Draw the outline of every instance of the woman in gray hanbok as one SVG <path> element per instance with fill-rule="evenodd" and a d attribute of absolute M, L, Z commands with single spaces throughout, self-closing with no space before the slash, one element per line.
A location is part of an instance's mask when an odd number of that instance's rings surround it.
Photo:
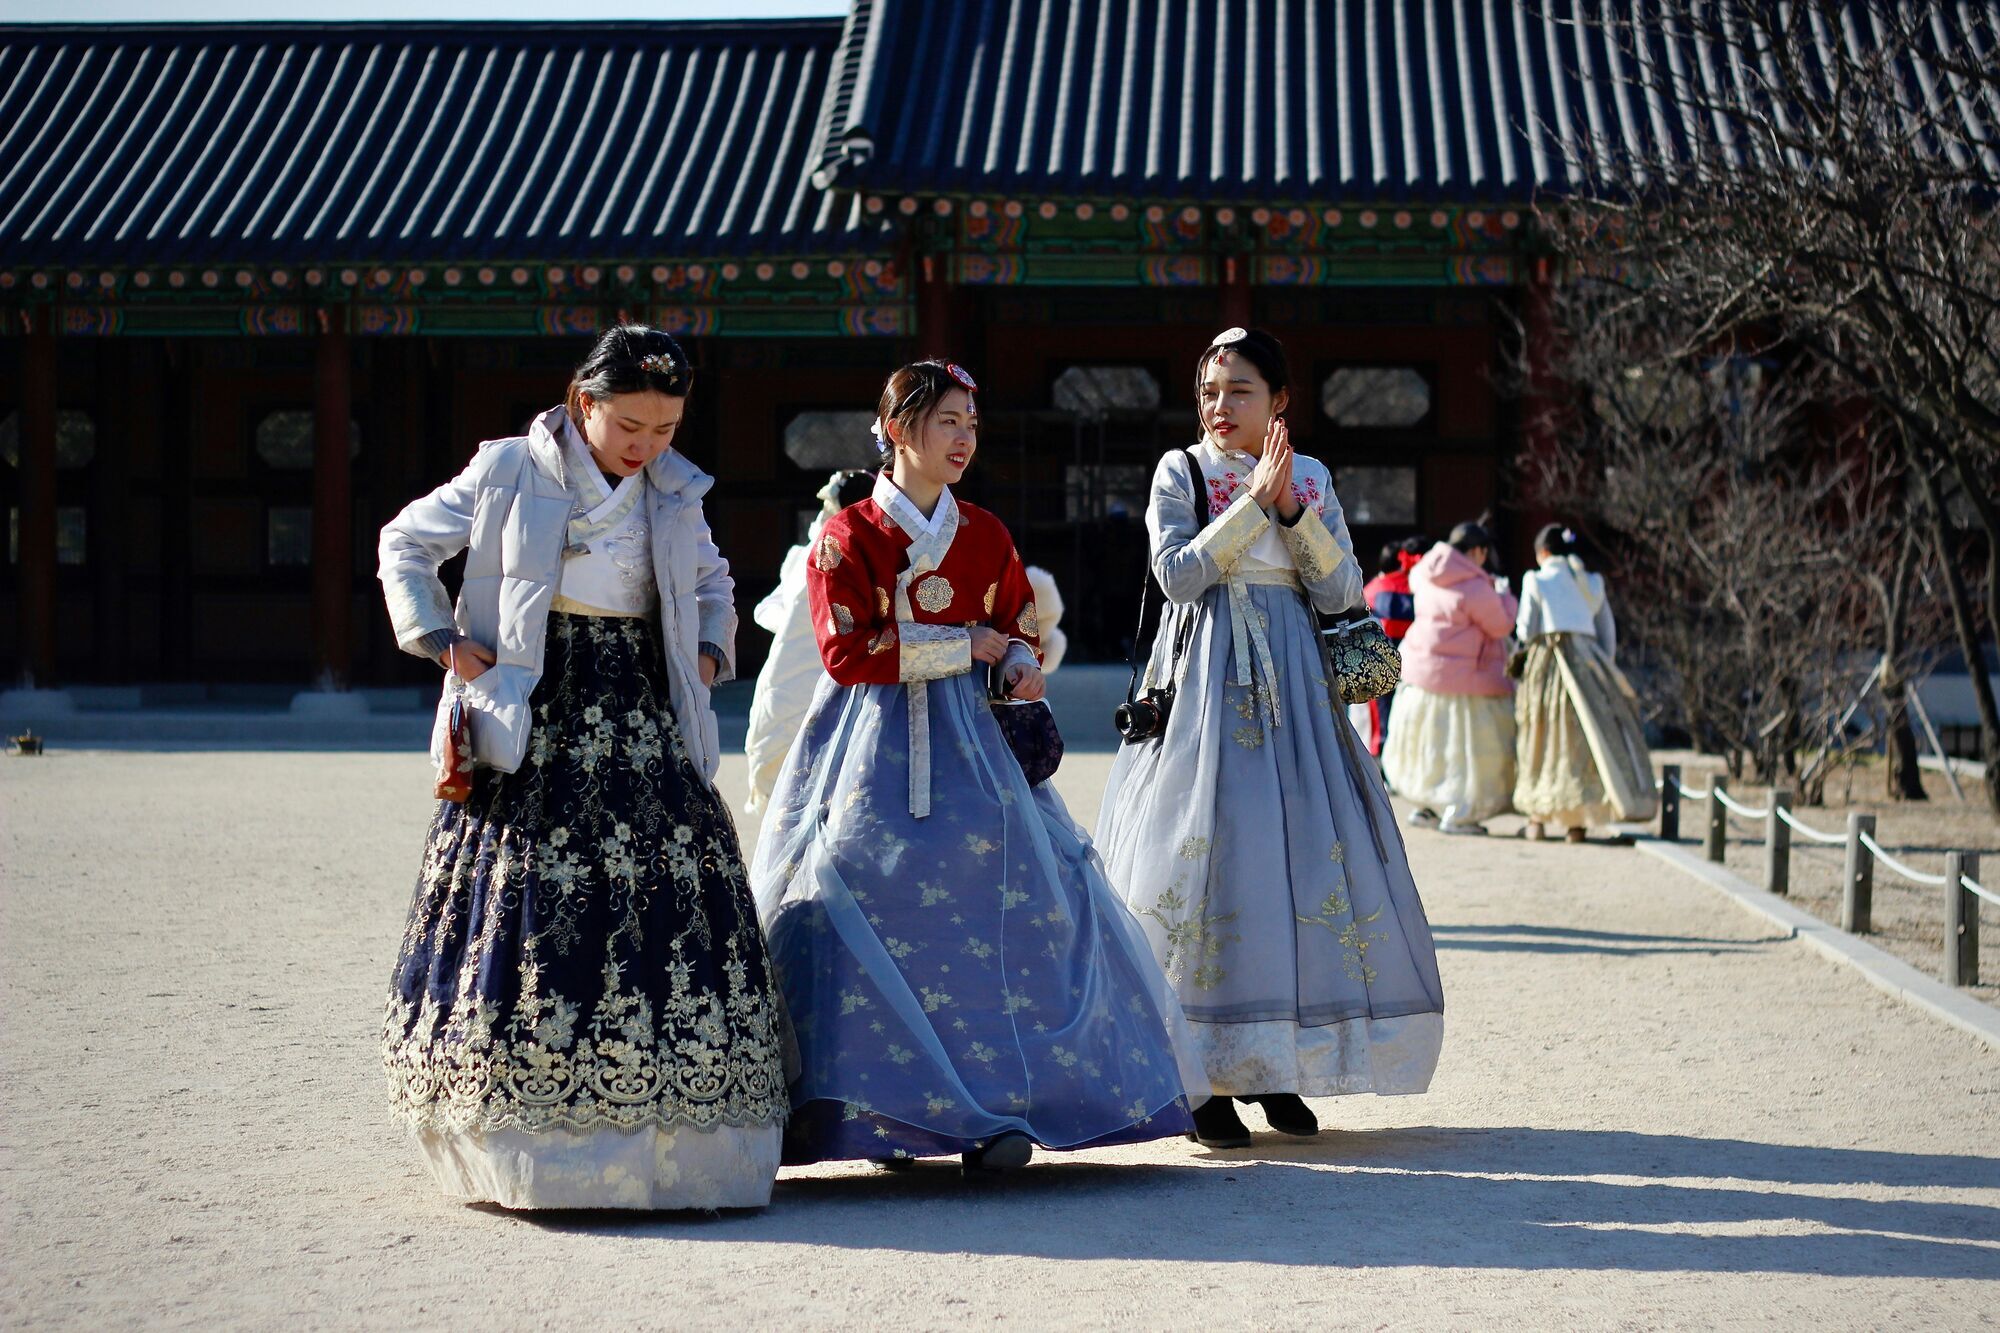
<path fill-rule="evenodd" d="M 1203 442 L 1168 454 L 1156 468 L 1147 515 L 1153 571 L 1169 603 L 1146 664 L 1143 689 L 1178 685 L 1163 733 L 1122 747 L 1109 778 L 1097 840 L 1111 880 L 1140 921 L 1183 1004 L 1216 1097 L 1196 1112 L 1197 1136 L 1207 1146 L 1245 1146 L 1250 1141 L 1230 1099 L 1259 1102 L 1274 1129 L 1307 1136 L 1318 1127 L 1302 1096 L 1426 1091 L 1440 1051 L 1443 1003 L 1432 938 L 1382 782 L 1333 693 L 1313 611 L 1339 613 L 1359 602 L 1363 578 L 1326 466 L 1291 451 L 1284 423 L 1286 372 L 1282 348 L 1268 334 L 1233 329 L 1218 337 L 1197 366 Z"/>

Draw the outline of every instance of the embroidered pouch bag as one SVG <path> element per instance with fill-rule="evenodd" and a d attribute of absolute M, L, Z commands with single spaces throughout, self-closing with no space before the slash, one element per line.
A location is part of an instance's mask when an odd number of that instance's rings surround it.
<path fill-rule="evenodd" d="M 1031 787 L 1048 780 L 1058 769 L 1064 754 L 1064 743 L 1052 712 L 1045 701 L 1015 701 L 1006 697 L 997 667 L 989 676 L 989 693 L 992 713 L 1003 738 L 1021 766 L 1024 776 Z"/>
<path fill-rule="evenodd" d="M 455 687 L 447 718 L 444 752 L 433 793 L 438 799 L 458 803 L 466 801 L 472 792 L 473 757 L 470 733 L 470 712 L 464 700 L 462 685 L 454 675 L 452 682 Z"/>
<path fill-rule="evenodd" d="M 1380 623 L 1370 616 L 1361 615 L 1348 618 L 1335 618 L 1323 628 L 1322 633 L 1336 677 L 1336 690 L 1344 704 L 1365 703 L 1384 696 L 1393 691 L 1400 679 L 1401 663 L 1400 652 L 1388 638 Z"/>

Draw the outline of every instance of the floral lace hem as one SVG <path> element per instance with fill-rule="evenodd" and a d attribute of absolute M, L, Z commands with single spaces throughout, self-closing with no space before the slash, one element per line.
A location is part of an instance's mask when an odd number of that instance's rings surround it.
<path fill-rule="evenodd" d="M 750 1128 L 783 1124 L 789 1115 L 789 1098 L 783 1088 L 744 1091 L 712 1100 L 696 1101 L 667 1094 L 629 1102 L 600 1097 L 589 1101 L 539 1105 L 493 1093 L 494 1075 L 490 1068 L 441 1059 L 389 1057 L 383 1063 L 391 1086 L 392 1119 L 412 1129 L 460 1133 L 472 1130 L 515 1129 L 527 1131 L 658 1128 Z"/>

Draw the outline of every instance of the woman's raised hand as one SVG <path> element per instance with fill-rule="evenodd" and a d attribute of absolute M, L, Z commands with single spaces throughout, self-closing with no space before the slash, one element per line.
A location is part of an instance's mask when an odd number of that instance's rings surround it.
<path fill-rule="evenodd" d="M 445 653 L 445 666 L 466 681 L 474 680 L 495 663 L 495 656 L 492 651 L 466 638 L 455 642 Z"/>
<path fill-rule="evenodd" d="M 996 665 L 1005 655 L 1009 641 L 1006 636 L 988 627 L 978 626 L 970 629 L 971 653 L 973 660 Z"/>
<path fill-rule="evenodd" d="M 1248 481 L 1249 492 L 1260 508 L 1276 508 L 1283 519 L 1290 520 L 1296 516 L 1300 506 L 1292 492 L 1293 451 L 1290 445 L 1288 428 L 1281 416 L 1274 416 L 1268 424 L 1261 456 Z"/>

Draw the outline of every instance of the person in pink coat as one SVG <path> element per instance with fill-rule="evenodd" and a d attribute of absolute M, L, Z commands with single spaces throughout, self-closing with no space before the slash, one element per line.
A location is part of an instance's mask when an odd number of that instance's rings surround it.
<path fill-rule="evenodd" d="M 1504 580 L 1490 576 L 1484 567 L 1493 541 L 1481 524 L 1464 522 L 1420 560 L 1410 575 L 1416 620 L 1401 645 L 1402 673 L 1394 704 L 1395 722 L 1383 751 L 1384 770 L 1395 792 L 1416 804 L 1410 823 L 1456 834 L 1485 835 L 1484 819 L 1510 809 L 1516 774 L 1513 684 L 1506 674 L 1509 638 L 1519 606 Z"/>

